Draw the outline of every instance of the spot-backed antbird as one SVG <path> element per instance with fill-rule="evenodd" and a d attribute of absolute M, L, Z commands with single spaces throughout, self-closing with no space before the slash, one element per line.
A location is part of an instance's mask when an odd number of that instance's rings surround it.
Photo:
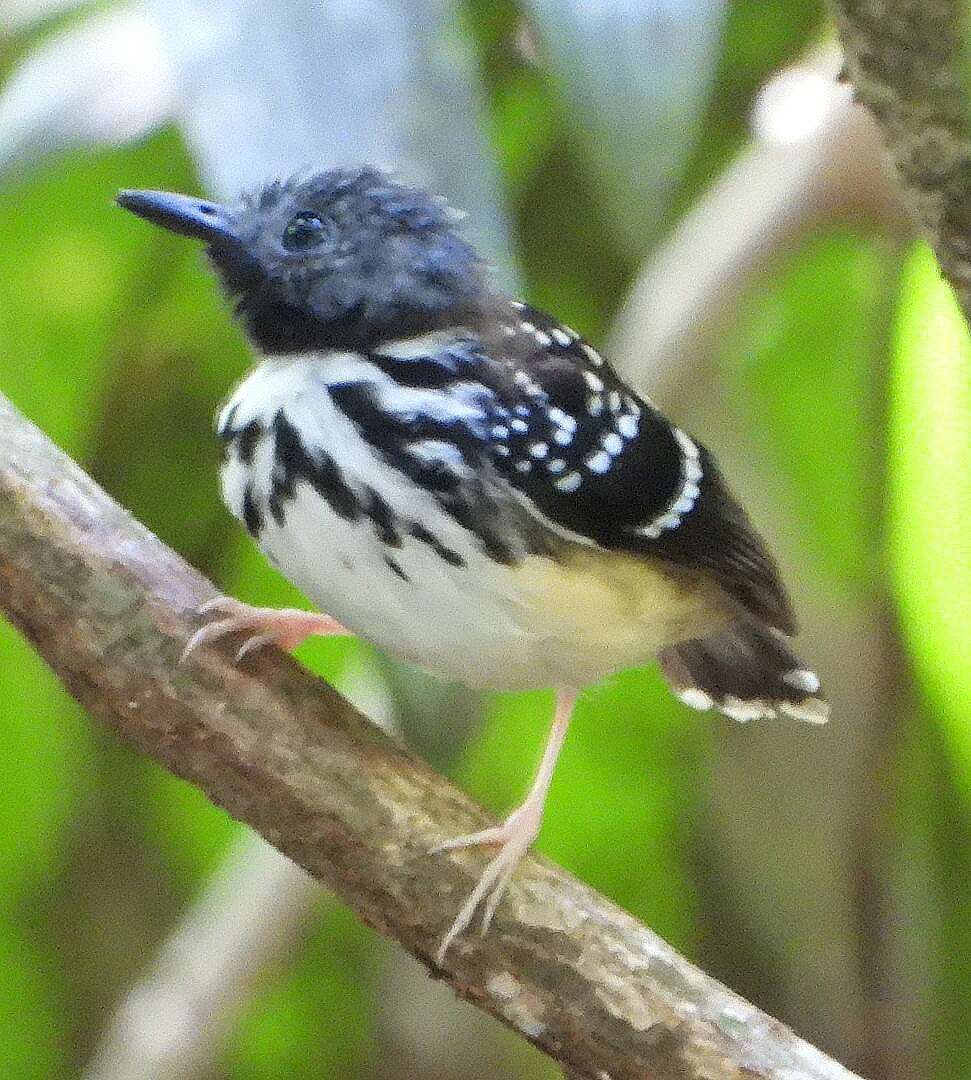
<path fill-rule="evenodd" d="M 668 682 L 683 702 L 745 720 L 782 714 L 817 723 L 828 716 L 816 676 L 795 658 L 786 641 L 795 623 L 776 566 L 706 449 L 625 384 L 597 352 L 568 326 L 498 291 L 443 200 L 363 166 L 270 185 L 232 207 L 166 192 L 124 191 L 117 202 L 158 225 L 202 241 L 260 359 L 220 413 L 217 430 L 226 447 L 221 481 L 226 502 L 275 565 L 327 614 L 259 609 L 225 597 L 205 607 L 219 616 L 192 637 L 187 651 L 233 632 L 249 635 L 238 655 L 271 642 L 290 649 L 311 634 L 353 633 L 434 674 L 489 689 L 557 688 L 553 723 L 538 774 L 524 802 L 502 824 L 441 846 L 497 845 L 497 852 L 442 942 L 440 957 L 483 903 L 486 927 L 514 869 L 537 835 L 548 789 L 579 688 L 657 656 Z"/>

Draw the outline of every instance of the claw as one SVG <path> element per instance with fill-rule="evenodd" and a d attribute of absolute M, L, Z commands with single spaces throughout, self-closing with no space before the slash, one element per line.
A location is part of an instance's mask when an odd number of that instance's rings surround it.
<path fill-rule="evenodd" d="M 486 842 L 502 842 L 502 848 L 488 865 L 440 944 L 436 958 L 440 967 L 452 942 L 469 927 L 479 906 L 485 902 L 480 930 L 482 936 L 486 934 L 513 873 L 528 850 L 538 830 L 538 820 L 535 814 L 524 814 L 520 818 L 516 812 L 494 831 L 505 833 L 504 841 L 492 840 Z M 475 841 L 474 836 L 464 837 L 454 846 L 464 846 Z"/>
<path fill-rule="evenodd" d="M 193 634 L 187 641 L 179 662 L 183 663 L 189 659 L 189 654 L 195 651 L 201 645 L 205 645 L 231 633 L 237 628 L 233 619 L 221 619 L 217 622 L 208 622 Z"/>
<path fill-rule="evenodd" d="M 241 602 L 232 597 L 219 595 L 211 598 L 199 606 L 197 610 L 198 614 L 203 615 L 208 614 L 214 611 L 222 611 L 228 613 L 244 606 Z"/>
<path fill-rule="evenodd" d="M 277 609 L 253 607 L 231 597 L 216 596 L 203 603 L 198 609 L 199 615 L 221 614 L 227 617 L 207 623 L 192 634 L 182 652 L 179 663 L 184 663 L 199 646 L 210 643 L 230 634 L 253 631 L 238 649 L 235 658 L 237 663 L 254 651 L 269 645 L 277 645 L 285 649 L 293 649 L 311 634 L 327 635 L 348 633 L 345 629 L 326 615 L 291 609 Z"/>
<path fill-rule="evenodd" d="M 501 844 L 508 838 L 506 826 L 502 825 L 488 828 L 475 833 L 450 839 L 437 845 L 430 849 L 430 854 L 436 854 L 445 851 L 458 850 L 473 846 Z"/>
<path fill-rule="evenodd" d="M 485 903 L 480 928 L 480 936 L 485 937 L 488 931 L 497 908 L 505 892 L 512 875 L 521 858 L 525 855 L 525 850 L 521 856 L 501 873 L 491 891 Z"/>
<path fill-rule="evenodd" d="M 251 637 L 240 646 L 235 655 L 235 662 L 238 663 L 243 660 L 246 656 L 253 652 L 275 643 L 275 638 L 273 634 L 269 633 L 255 635 Z"/>
<path fill-rule="evenodd" d="M 236 628 L 234 619 L 225 619 L 205 625 L 193 633 L 186 644 L 180 657 L 180 663 L 184 663 L 195 650 L 201 645 L 209 643 L 232 632 Z"/>

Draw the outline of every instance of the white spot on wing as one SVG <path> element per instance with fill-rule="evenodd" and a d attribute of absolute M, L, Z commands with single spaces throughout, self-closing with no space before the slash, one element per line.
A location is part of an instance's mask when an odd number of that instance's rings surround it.
<path fill-rule="evenodd" d="M 608 432 L 600 439 L 605 450 L 612 455 L 617 455 L 623 450 L 623 441 L 619 434 L 615 432 Z"/>
<path fill-rule="evenodd" d="M 513 376 L 514 381 L 519 388 L 529 395 L 535 396 L 542 394 L 542 388 L 531 377 L 527 372 L 518 369 Z"/>
<path fill-rule="evenodd" d="M 548 408 L 547 413 L 549 419 L 560 427 L 564 428 L 571 432 L 575 432 L 577 424 L 575 418 L 570 415 L 563 410 L 555 406 Z"/>
<path fill-rule="evenodd" d="M 639 427 L 638 418 L 634 415 L 626 412 L 617 418 L 617 429 L 624 438 L 632 439 L 636 437 Z"/>
<path fill-rule="evenodd" d="M 595 366 L 602 366 L 603 360 L 599 353 L 594 348 L 585 342 L 582 347 L 589 361 Z"/>
<path fill-rule="evenodd" d="M 604 384 L 601 378 L 590 371 L 584 369 L 583 377 L 590 389 L 598 393 L 604 390 Z"/>
<path fill-rule="evenodd" d="M 568 493 L 572 493 L 580 487 L 582 479 L 580 473 L 576 471 L 571 471 L 556 481 L 554 486 L 559 490 Z"/>
<path fill-rule="evenodd" d="M 682 487 L 680 496 L 675 504 L 670 508 L 669 513 L 679 518 L 689 511 L 700 494 L 700 489 L 693 481 L 687 480 Z"/>
<path fill-rule="evenodd" d="M 677 695 L 682 702 L 691 707 L 698 710 L 706 710 L 711 709 L 714 703 L 712 698 L 704 691 L 697 687 L 689 687 L 678 692 Z"/>
<path fill-rule="evenodd" d="M 813 672 L 806 669 L 793 669 L 784 673 L 782 677 L 783 681 L 796 689 L 812 694 L 818 692 L 820 688 L 820 683 L 818 678 Z"/>
<path fill-rule="evenodd" d="M 585 459 L 584 463 L 591 472 L 598 474 L 605 474 L 610 468 L 613 460 L 609 454 L 605 451 L 601 450 L 588 455 Z"/>

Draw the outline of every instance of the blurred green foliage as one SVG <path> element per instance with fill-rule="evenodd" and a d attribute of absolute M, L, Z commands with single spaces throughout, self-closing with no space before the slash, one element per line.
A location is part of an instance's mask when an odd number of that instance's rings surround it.
<path fill-rule="evenodd" d="M 950 290 L 941 278 L 931 252 L 919 246 L 907 261 L 897 314 L 893 354 L 893 412 L 890 432 L 892 481 L 890 493 L 894 579 L 901 606 L 901 615 L 918 673 L 942 722 L 951 747 L 955 768 L 967 793 L 971 796 L 971 740 L 968 729 L 971 706 L 971 543 L 967 530 L 971 514 L 971 346 L 965 321 Z"/>
<path fill-rule="evenodd" d="M 891 292 L 897 259 L 889 243 L 872 236 L 834 227 L 781 259 L 771 276 L 740 305 L 740 330 L 725 358 L 732 368 L 731 395 L 751 429 L 772 434 L 761 441 L 762 450 L 788 482 L 784 497 L 788 513 L 807 544 L 806 557 L 816 558 L 829 574 L 828 590 L 870 590 L 880 537 L 882 483 L 880 377 L 874 366 L 885 352 Z M 834 454 L 820 468 L 823 447 L 853 446 L 855 452 Z"/>
<path fill-rule="evenodd" d="M 776 470 L 779 518 L 797 540 L 823 606 L 891 602 L 907 648 L 893 682 L 917 676 L 894 776 L 882 778 L 917 824 L 907 832 L 936 886 L 914 931 L 919 954 L 933 956 L 932 1075 L 939 1080 L 964 1080 L 971 1066 L 964 1011 L 971 984 L 967 965 L 971 903 L 971 544 L 971 346 L 965 326 L 926 249 L 914 249 L 902 270 L 891 242 L 844 223 L 784 252 L 742 299 L 717 354 L 716 391 L 745 425 L 739 440 Z M 133 512 L 228 591 L 255 602 L 282 604 L 300 600 L 240 535 L 219 503 L 210 416 L 248 362 L 246 349 L 196 251 L 116 213 L 109 200 L 119 186 L 196 188 L 192 164 L 176 131 L 165 130 L 132 147 L 51 159 L 0 186 L 0 388 Z M 0 1035 L 7 1078 L 76 1076 L 112 1010 L 240 829 L 194 791 L 95 729 L 12 629 L 0 625 L 0 956 Z M 539 847 L 697 957 L 715 954 L 704 877 L 690 857 L 704 818 L 710 723 L 673 702 L 654 670 L 624 673 L 585 695 L 558 770 Z M 610 202 L 597 184 L 567 109 L 539 59 L 523 56 L 519 6 L 465 4 L 463 26 L 478 50 L 493 145 L 502 170 L 528 296 L 599 340 L 639 266 L 612 236 Z M 350 914 L 326 902 L 296 962 L 260 989 L 232 1037 L 219 1074 L 232 1079 L 368 1076 L 375 1052 L 375 943 Z M 763 79 L 799 54 L 823 30 L 817 5 L 734 0 L 702 125 L 655 233 L 659 241 L 745 142 L 749 102 Z M 497 812 L 515 803 L 541 746 L 551 696 L 540 693 L 497 698 L 483 735 L 455 769 L 456 779 Z M 310 643 L 299 655 L 331 680 L 367 656 L 353 641 Z M 741 933 L 730 963 L 764 965 L 766 985 L 785 979 L 765 943 Z M 554 1076 L 550 1064 L 529 1056 L 519 1077 Z M 28 46 L 18 37 L 0 55 L 7 64 Z"/>

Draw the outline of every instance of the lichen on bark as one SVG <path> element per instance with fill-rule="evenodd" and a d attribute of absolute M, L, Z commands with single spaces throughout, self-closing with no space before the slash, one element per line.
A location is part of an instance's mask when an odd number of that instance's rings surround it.
<path fill-rule="evenodd" d="M 846 70 L 859 100 L 872 111 L 884 133 L 886 145 L 897 166 L 913 215 L 935 251 L 942 269 L 955 290 L 966 316 L 971 318 L 971 104 L 968 81 L 968 11 L 959 0 L 834 0 L 834 9 L 846 57 Z"/>

